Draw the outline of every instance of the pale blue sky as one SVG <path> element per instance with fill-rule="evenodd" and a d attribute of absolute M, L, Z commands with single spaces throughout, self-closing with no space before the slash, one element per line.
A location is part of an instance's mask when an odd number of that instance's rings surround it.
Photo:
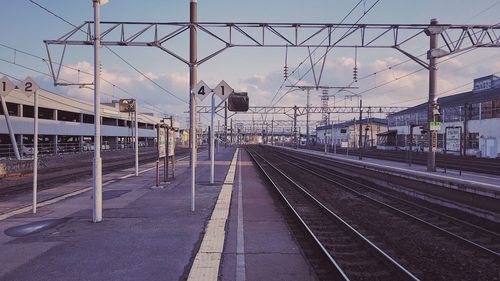
<path fill-rule="evenodd" d="M 199 21 L 235 22 L 339 22 L 358 1 L 346 0 L 316 0 L 312 1 L 286 0 L 255 0 L 251 1 L 235 0 L 199 0 L 198 7 Z M 284 50 L 257 48 L 238 49 L 234 48 L 223 53 L 200 67 L 199 78 L 214 86 L 223 79 L 238 90 L 248 90 L 253 105 L 268 105 L 283 79 Z M 443 0 L 382 0 L 363 18 L 362 23 L 428 23 L 431 18 L 438 18 L 441 23 L 460 24 L 496 24 L 500 22 L 500 1 L 487 0 L 469 1 Z M 46 57 L 43 40 L 56 38 L 73 28 L 27 0 L 9 1 L 3 0 L 0 21 L 1 44 Z M 183 99 L 187 99 L 187 66 L 154 48 L 117 48 L 113 49 L 168 90 Z M 163 112 L 183 115 L 188 106 L 173 99 L 157 86 L 143 79 L 133 70 L 103 48 L 102 62 L 106 77 L 115 84 L 136 95 L 144 103 L 153 104 Z M 157 0 L 153 1 L 112 0 L 102 8 L 102 21 L 187 21 L 189 14 L 189 0 Z M 500 49 L 473 51 L 441 66 L 439 72 L 443 80 L 439 89 L 444 91 L 500 70 Z M 365 104 L 388 104 L 414 99 L 404 105 L 416 104 L 424 101 L 427 90 L 426 72 L 421 72 L 400 82 L 366 92 Z M 75 24 L 92 19 L 93 15 L 91 0 L 36 0 L 36 2 Z M 331 85 L 344 85 L 351 82 L 352 66 L 346 61 L 354 56 L 354 50 L 335 50 L 328 58 L 328 65 L 325 69 L 324 82 Z M 393 50 L 358 50 L 359 74 L 364 76 L 378 71 L 407 58 Z M 408 63 L 400 67 L 374 76 L 359 83 L 359 91 L 363 91 L 390 79 L 418 69 L 418 64 Z M 83 69 L 91 69 L 92 47 L 74 47 L 69 49 L 65 63 Z M 19 78 L 31 75 L 44 86 L 49 87 L 50 79 L 32 71 L 0 61 L 0 71 Z M 15 62 L 47 73 L 47 66 L 39 60 L 17 53 Z M 56 92 L 78 97 L 91 98 L 90 92 L 73 87 L 55 89 Z M 289 68 L 293 68 L 306 57 L 306 50 L 289 50 Z M 303 104 L 305 99 L 299 91 L 285 97 L 279 105 Z M 14 61 L 14 51 L 0 46 L 0 60 Z M 416 55 L 424 52 L 429 42 L 423 41 L 408 47 Z M 116 96 L 126 96 L 126 94 L 108 85 L 104 85 L 105 91 Z M 345 23 L 353 23 L 363 12 L 362 5 Z M 176 46 L 181 53 L 187 53 L 187 41 L 180 40 Z M 200 48 L 210 47 L 213 43 L 200 40 Z M 319 104 L 319 96 L 315 93 L 311 103 Z M 366 0 L 365 7 L 371 6 L 376 0 Z M 312 82 L 312 77 L 306 77 L 305 81 Z M 67 72 L 68 77 L 77 77 Z M 150 106 L 143 111 L 153 110 Z M 467 91 L 470 87 L 458 90 Z M 301 71 L 307 71 L 306 65 Z M 337 97 L 338 104 L 341 97 Z"/>

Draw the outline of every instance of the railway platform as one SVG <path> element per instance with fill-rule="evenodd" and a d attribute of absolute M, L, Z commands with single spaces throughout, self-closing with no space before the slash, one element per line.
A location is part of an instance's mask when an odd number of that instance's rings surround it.
<path fill-rule="evenodd" d="M 412 163 L 411 166 L 407 163 L 380 159 L 363 156 L 361 160 L 360 160 L 358 155 L 350 155 L 343 153 L 334 153 L 330 152 L 326 153 L 320 151 L 305 149 L 297 149 L 286 147 L 279 147 L 285 149 L 289 149 L 317 155 L 340 159 L 344 159 L 354 163 L 361 163 L 378 165 L 396 169 L 403 171 L 405 170 L 418 172 L 435 175 L 442 178 L 444 181 L 446 178 L 453 179 L 457 179 L 474 183 L 478 183 L 488 185 L 492 185 L 493 188 L 497 187 L 500 193 L 500 176 L 467 171 L 462 171 L 455 169 L 437 167 L 435 173 L 430 173 L 426 171 L 426 166 Z"/>
<path fill-rule="evenodd" d="M 39 197 L 46 203 L 39 205 L 37 214 L 30 214 L 29 209 L 17 210 L 10 208 L 0 209 L 0 280 L 218 280 L 316 280 L 315 276 L 288 228 L 280 209 L 274 204 L 271 195 L 246 152 L 235 148 L 226 148 L 216 154 L 215 185 L 209 183 L 210 162 L 204 152 L 199 154 L 197 172 L 196 210 L 192 213 L 190 203 L 191 193 L 188 161 L 179 161 L 176 168 L 176 178 L 164 184 L 162 188 L 155 188 L 154 163 L 141 165 L 140 177 L 133 176 L 133 169 L 119 170 L 105 176 L 103 198 L 103 221 L 97 224 L 91 223 L 91 182 L 87 180 L 75 182 L 45 191 Z"/>
<path fill-rule="evenodd" d="M 426 166 L 413 164 L 409 167 L 407 163 L 364 157 L 360 161 L 358 156 L 329 153 L 306 149 L 299 149 L 275 146 L 274 148 L 287 150 L 331 159 L 343 165 L 345 171 L 362 178 L 401 190 L 409 187 L 406 192 L 415 194 L 433 201 L 440 201 L 444 204 L 452 205 L 459 209 L 466 209 L 475 208 L 472 213 L 482 217 L 495 218 L 498 222 L 500 210 L 497 201 L 500 197 L 500 176 L 470 172 L 438 168 L 436 172 L 426 172 Z"/>

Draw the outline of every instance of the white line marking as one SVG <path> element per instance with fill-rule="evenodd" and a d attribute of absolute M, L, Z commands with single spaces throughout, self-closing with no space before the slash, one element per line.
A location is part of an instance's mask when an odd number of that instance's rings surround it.
<path fill-rule="evenodd" d="M 80 194 L 84 193 L 92 189 L 94 187 L 88 187 L 73 192 L 56 197 L 45 201 L 40 202 L 36 207 L 41 207 L 49 205 Z M 22 207 L 18 209 L 2 214 L 0 214 L 0 221 L 4 220 L 15 215 L 21 214 L 32 210 L 32 205 L 27 205 L 29 206 Z M 135 173 L 131 173 L 117 178 L 120 179 L 125 179 L 130 177 L 135 176 Z M 138 173 L 141 174 L 147 172 L 155 168 L 156 167 L 152 167 L 141 171 Z M 116 180 L 111 180 L 103 184 L 103 186 L 116 182 Z M 175 160 L 180 161 L 190 157 L 186 156 Z"/>
<path fill-rule="evenodd" d="M 222 255 L 225 237 L 225 227 L 229 211 L 235 173 L 239 149 L 238 147 L 234 154 L 225 180 L 220 191 L 218 198 L 210 219 L 207 224 L 200 248 L 196 255 L 188 276 L 188 281 L 212 281 L 210 280 L 217 281 L 219 268 Z"/>
<path fill-rule="evenodd" d="M 236 255 L 237 260 L 236 265 L 236 281 L 246 281 L 245 260 L 244 237 L 243 213 L 242 190 L 242 179 L 241 160 L 242 162 L 241 155 L 241 150 L 240 152 L 238 166 L 238 202 L 237 225 L 237 251 L 236 249 L 237 257 Z"/>
<path fill-rule="evenodd" d="M 93 187 L 89 187 L 82 189 L 51 199 L 45 201 L 39 202 L 38 206 L 41 207 L 55 203 L 74 196 L 84 193 L 93 189 Z M 15 215 L 30 211 L 32 207 L 31 205 L 0 215 L 0 221 L 8 218 Z"/>

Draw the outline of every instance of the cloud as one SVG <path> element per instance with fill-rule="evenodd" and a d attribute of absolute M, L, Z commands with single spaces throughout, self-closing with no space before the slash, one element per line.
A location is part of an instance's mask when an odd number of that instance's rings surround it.
<path fill-rule="evenodd" d="M 183 114 L 188 105 L 173 97 L 143 76 L 132 74 L 127 70 L 119 68 L 106 69 L 104 67 L 101 71 L 101 79 L 102 102 L 109 102 L 114 99 L 127 98 L 137 98 L 140 109 L 143 104 L 145 111 L 161 111 L 168 114 Z M 187 90 L 188 86 L 189 78 L 187 73 L 160 73 L 146 72 L 145 75 L 156 83 L 160 85 L 165 89 L 182 99 L 188 100 Z M 93 65 L 89 62 L 85 61 L 81 61 L 77 63 L 61 69 L 60 82 L 77 83 L 93 83 Z M 89 85 L 84 87 L 73 86 L 65 87 L 58 87 L 63 94 L 70 97 L 87 101 L 93 101 L 93 85 Z M 182 93 L 186 93 L 184 97 Z"/>

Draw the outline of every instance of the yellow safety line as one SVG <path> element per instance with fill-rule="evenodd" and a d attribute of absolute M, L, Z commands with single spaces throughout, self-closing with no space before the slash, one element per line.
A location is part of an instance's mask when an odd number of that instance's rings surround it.
<path fill-rule="evenodd" d="M 227 174 L 211 217 L 205 229 L 205 234 L 198 252 L 193 263 L 188 277 L 188 281 L 218 281 L 218 273 L 224 244 L 225 234 L 225 225 L 228 217 L 232 191 L 235 175 L 239 148 L 237 148 L 234 154 L 229 170 Z"/>

